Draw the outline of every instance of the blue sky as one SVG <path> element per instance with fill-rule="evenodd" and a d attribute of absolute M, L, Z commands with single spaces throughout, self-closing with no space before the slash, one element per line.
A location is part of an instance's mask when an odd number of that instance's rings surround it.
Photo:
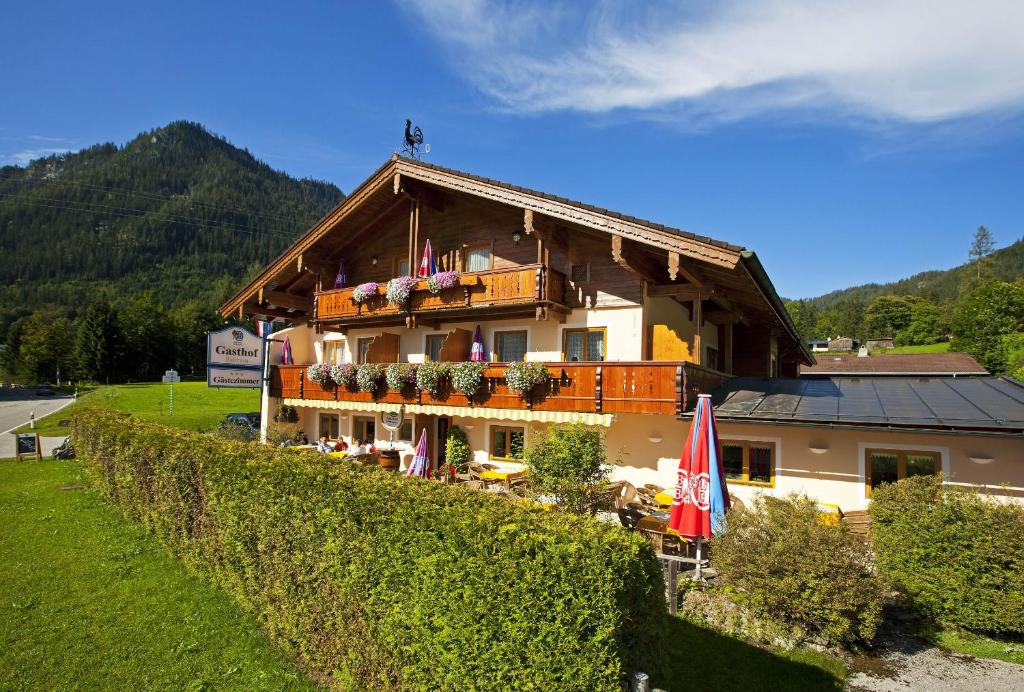
<path fill-rule="evenodd" d="M 977 225 L 987 224 L 1001 247 L 1024 235 L 1024 40 L 1024 8 L 1007 0 L 975 2 L 896 0 L 737 0 L 635 3 L 608 0 L 600 3 L 464 0 L 407 0 L 400 2 L 181 2 L 172 4 L 39 2 L 7 4 L 0 30 L 0 163 L 23 163 L 34 156 L 106 141 L 125 142 L 139 132 L 179 119 L 195 120 L 294 176 L 325 179 L 349 191 L 396 150 L 406 116 L 422 127 L 432 150 L 427 160 L 582 200 L 756 249 L 782 295 L 803 298 L 858 283 L 893 280 L 923 270 L 960 264 Z"/>

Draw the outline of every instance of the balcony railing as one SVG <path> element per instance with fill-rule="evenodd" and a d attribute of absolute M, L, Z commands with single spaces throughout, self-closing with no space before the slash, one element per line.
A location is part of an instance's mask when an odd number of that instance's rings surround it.
<path fill-rule="evenodd" d="M 708 392 L 730 376 L 691 363 L 646 361 L 642 362 L 597 362 L 547 363 L 549 379 L 525 397 L 510 390 L 505 381 L 506 364 L 494 363 L 484 371 L 485 382 L 472 400 L 459 392 L 444 392 L 434 397 L 428 392 L 412 388 L 402 391 L 362 392 L 336 386 L 322 386 L 308 380 L 305 365 L 273 366 L 271 374 L 271 395 L 276 397 L 311 400 L 445 405 L 614 414 L 623 413 L 678 415 L 694 406 L 697 394 Z"/>
<path fill-rule="evenodd" d="M 407 309 L 387 302 L 382 283 L 379 294 L 361 303 L 356 303 L 352 296 L 355 287 L 347 287 L 315 293 L 315 317 L 320 320 L 358 321 L 363 319 L 397 317 L 410 313 L 457 312 L 475 308 L 494 307 L 529 307 L 544 304 L 564 305 L 565 299 L 565 277 L 560 272 L 539 264 L 461 274 L 459 285 L 436 294 L 429 292 L 425 278 L 419 281 L 413 291 Z"/>

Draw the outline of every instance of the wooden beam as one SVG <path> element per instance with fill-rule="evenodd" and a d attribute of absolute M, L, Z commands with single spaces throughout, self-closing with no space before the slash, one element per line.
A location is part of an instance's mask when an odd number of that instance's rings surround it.
<path fill-rule="evenodd" d="M 290 308 L 298 310 L 311 310 L 311 297 L 277 291 L 267 290 L 262 292 L 260 303 L 268 302 L 277 307 L 286 308 Z"/>
<path fill-rule="evenodd" d="M 445 205 L 445 200 L 442 194 L 437 190 L 407 178 L 401 183 L 399 191 L 405 193 L 410 196 L 438 211 L 444 211 Z"/>
<path fill-rule="evenodd" d="M 701 329 L 703 325 L 703 310 L 702 305 L 703 301 L 698 299 L 693 301 L 693 323 L 694 327 L 693 348 L 693 360 L 697 365 L 701 365 L 703 357 L 702 344 Z"/>
<path fill-rule="evenodd" d="M 697 269 L 688 262 L 682 260 L 680 253 L 670 251 L 668 254 L 668 276 L 674 282 L 680 274 L 690 283 L 698 287 L 702 287 L 706 284 L 704 279 Z"/>
<path fill-rule="evenodd" d="M 611 250 L 612 258 L 618 265 L 650 282 L 656 282 L 660 273 L 657 267 L 657 262 L 643 251 L 636 243 L 618 234 L 612 234 L 611 241 Z"/>
<path fill-rule="evenodd" d="M 307 313 L 300 311 L 292 312 L 279 308 L 272 308 L 256 305 L 248 304 L 240 307 L 240 312 L 243 310 L 251 314 L 282 318 L 292 320 L 307 319 Z"/>
<path fill-rule="evenodd" d="M 648 291 L 648 295 L 652 297 L 671 297 L 680 300 L 708 299 L 710 291 L 701 289 L 695 286 L 687 284 L 672 285 L 649 286 Z"/>

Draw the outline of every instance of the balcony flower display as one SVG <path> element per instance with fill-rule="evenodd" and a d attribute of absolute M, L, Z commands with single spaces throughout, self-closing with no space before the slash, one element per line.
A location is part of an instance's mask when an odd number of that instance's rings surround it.
<path fill-rule="evenodd" d="M 311 365 L 307 368 L 306 375 L 309 380 L 321 386 L 331 386 L 333 383 L 330 371 L 330 365 L 321 363 Z"/>
<path fill-rule="evenodd" d="M 387 285 L 386 294 L 388 301 L 394 305 L 401 307 L 406 305 L 417 282 L 416 277 L 404 276 L 400 276 L 390 280 Z"/>
<path fill-rule="evenodd" d="M 484 371 L 489 365 L 485 363 L 468 361 L 455 364 L 451 367 L 451 379 L 452 387 L 472 399 L 482 384 Z"/>
<path fill-rule="evenodd" d="M 357 386 L 360 391 L 369 392 L 376 392 L 384 375 L 384 366 L 376 363 L 365 363 L 359 365 L 356 369 L 355 381 Z"/>
<path fill-rule="evenodd" d="M 433 396 L 437 396 L 442 390 L 445 380 L 448 376 L 450 371 L 450 364 L 442 362 L 427 362 L 418 367 L 416 373 L 416 386 L 420 389 L 426 391 Z"/>
<path fill-rule="evenodd" d="M 346 388 L 351 388 L 355 382 L 356 368 L 352 363 L 345 363 L 343 364 L 335 364 L 330 366 L 330 377 L 338 386 Z"/>
<path fill-rule="evenodd" d="M 354 302 L 361 303 L 378 294 L 379 284 L 375 282 L 367 282 L 357 286 L 353 289 L 352 298 Z"/>
<path fill-rule="evenodd" d="M 533 362 L 520 361 L 508 363 L 506 373 L 506 379 L 509 389 L 523 395 L 530 393 L 536 386 L 548 380 L 549 375 L 547 366 L 540 362 Z"/>
<path fill-rule="evenodd" d="M 453 271 L 443 271 L 430 276 L 427 280 L 427 287 L 431 294 L 438 294 L 443 290 L 452 288 L 458 285 L 458 273 Z"/>
<path fill-rule="evenodd" d="M 406 363 L 392 363 L 387 366 L 385 374 L 386 384 L 391 391 L 400 392 L 408 388 L 416 386 L 416 380 L 417 366 Z"/>

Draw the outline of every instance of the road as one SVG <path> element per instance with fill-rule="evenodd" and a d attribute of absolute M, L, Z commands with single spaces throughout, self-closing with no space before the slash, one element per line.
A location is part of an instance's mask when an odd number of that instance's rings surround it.
<path fill-rule="evenodd" d="M 59 394 L 44 397 L 36 396 L 34 388 L 18 389 L 0 389 L 0 458 L 14 455 L 14 436 L 8 433 L 27 422 L 33 412 L 37 420 L 73 402 L 73 397 Z M 43 453 L 48 453 L 53 444 L 48 438 L 43 445 Z"/>

